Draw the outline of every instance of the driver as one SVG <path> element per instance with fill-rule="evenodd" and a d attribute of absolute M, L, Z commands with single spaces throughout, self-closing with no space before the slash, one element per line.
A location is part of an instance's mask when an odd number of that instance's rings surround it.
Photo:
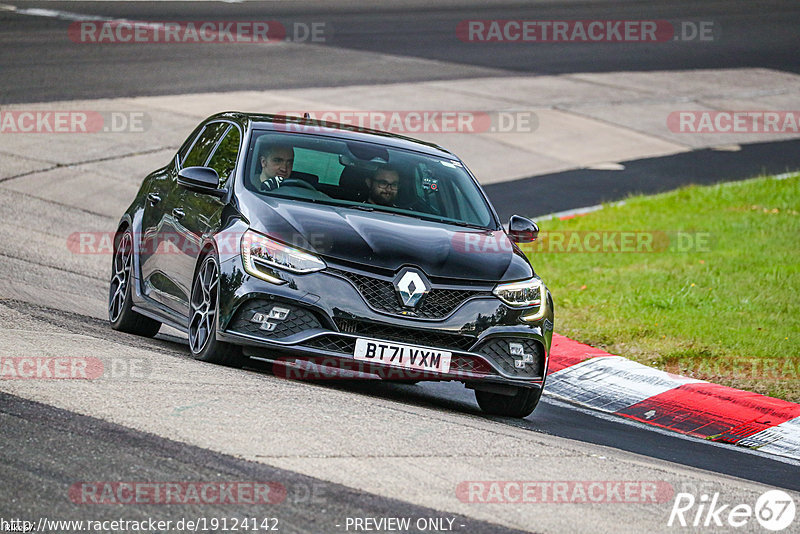
<path fill-rule="evenodd" d="M 291 175 L 294 159 L 294 151 L 292 147 L 287 145 L 273 145 L 266 148 L 260 155 L 260 161 L 262 169 L 259 179 L 260 187 L 262 191 L 269 191 L 277 188 L 281 185 L 282 181 Z"/>
<path fill-rule="evenodd" d="M 374 176 L 366 178 L 366 182 L 368 189 L 368 196 L 365 202 L 375 204 L 393 207 L 397 207 L 395 204 L 399 189 L 400 178 L 398 170 L 389 166 L 378 168 Z"/>

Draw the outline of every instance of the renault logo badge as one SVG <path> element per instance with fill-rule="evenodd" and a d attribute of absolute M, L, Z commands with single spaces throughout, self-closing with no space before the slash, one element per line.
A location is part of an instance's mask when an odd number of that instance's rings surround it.
<path fill-rule="evenodd" d="M 417 307 L 420 303 L 422 299 L 431 289 L 430 284 L 424 274 L 415 269 L 409 268 L 405 268 L 399 272 L 395 278 L 393 283 L 403 305 L 407 307 Z"/>

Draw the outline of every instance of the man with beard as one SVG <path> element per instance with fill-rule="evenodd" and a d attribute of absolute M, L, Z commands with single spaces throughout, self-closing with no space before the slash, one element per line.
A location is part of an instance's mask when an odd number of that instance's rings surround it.
<path fill-rule="evenodd" d="M 397 207 L 394 203 L 398 194 L 400 179 L 399 172 L 394 168 L 389 166 L 379 167 L 373 177 L 365 179 L 368 189 L 367 203 L 375 204 L 393 207 Z"/>

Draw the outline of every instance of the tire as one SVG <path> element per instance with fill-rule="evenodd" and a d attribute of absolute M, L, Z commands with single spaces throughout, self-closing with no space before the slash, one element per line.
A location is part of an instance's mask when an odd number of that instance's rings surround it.
<path fill-rule="evenodd" d="M 115 244 L 112 265 L 112 275 L 109 287 L 108 309 L 109 319 L 112 329 L 141 336 L 152 337 L 157 334 L 161 326 L 160 322 L 140 314 L 132 310 L 133 264 L 133 233 L 127 229 Z"/>
<path fill-rule="evenodd" d="M 245 360 L 241 347 L 216 340 L 216 327 L 218 311 L 219 285 L 219 264 L 214 253 L 209 253 L 201 258 L 200 266 L 195 273 L 190 302 L 190 316 L 188 328 L 189 345 L 192 356 L 198 360 L 233 367 L 242 367 Z"/>
<path fill-rule="evenodd" d="M 531 414 L 537 406 L 542 394 L 543 389 L 539 388 L 517 388 L 515 395 L 505 395 L 484 391 L 475 390 L 475 394 L 478 404 L 483 411 L 489 414 L 519 418 L 524 418 Z"/>

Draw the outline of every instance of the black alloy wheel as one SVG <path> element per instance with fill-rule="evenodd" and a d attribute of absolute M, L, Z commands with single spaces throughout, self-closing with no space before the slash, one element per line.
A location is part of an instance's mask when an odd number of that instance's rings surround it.
<path fill-rule="evenodd" d="M 140 314 L 132 310 L 132 299 L 131 295 L 133 283 L 132 277 L 133 271 L 133 235 L 130 230 L 126 230 L 116 243 L 112 264 L 112 275 L 109 288 L 108 315 L 112 328 L 116 330 L 147 337 L 152 337 L 157 334 L 161 326 L 160 322 Z"/>
<path fill-rule="evenodd" d="M 245 359 L 242 355 L 241 347 L 222 342 L 216 339 L 216 328 L 218 308 L 220 270 L 218 262 L 214 254 L 210 253 L 203 257 L 194 279 L 190 302 L 190 316 L 188 328 L 188 333 L 190 350 L 194 358 L 203 361 L 234 367 L 241 367 Z"/>

